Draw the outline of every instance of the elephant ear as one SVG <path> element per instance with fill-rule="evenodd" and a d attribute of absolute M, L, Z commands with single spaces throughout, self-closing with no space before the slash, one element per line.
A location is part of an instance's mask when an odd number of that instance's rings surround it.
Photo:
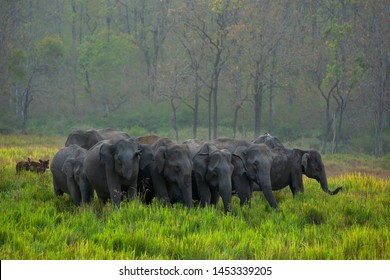
<path fill-rule="evenodd" d="M 246 172 L 247 172 L 246 161 L 245 153 L 247 149 L 246 147 L 238 147 L 232 154 L 231 160 L 234 167 L 232 176 L 240 176 Z"/>
<path fill-rule="evenodd" d="M 308 161 L 310 157 L 309 153 L 304 153 L 302 157 L 302 161 L 301 162 L 303 168 L 303 172 L 304 174 L 307 169 L 308 165 Z"/>
<path fill-rule="evenodd" d="M 154 157 L 153 152 L 150 146 L 151 145 L 143 144 L 139 144 L 140 150 L 141 150 L 140 167 L 141 171 L 143 169 L 153 161 L 154 161 Z"/>
<path fill-rule="evenodd" d="M 155 154 L 155 162 L 157 167 L 158 173 L 162 173 L 164 169 L 166 156 L 167 147 L 166 146 L 162 146 L 158 148 Z"/>
<path fill-rule="evenodd" d="M 95 145 L 97 143 L 103 139 L 99 133 L 98 131 L 94 130 L 87 130 L 85 134 L 86 140 L 85 147 L 82 148 L 89 149 Z"/>
<path fill-rule="evenodd" d="M 208 153 L 200 152 L 196 154 L 193 159 L 193 168 L 194 172 L 198 173 L 201 177 L 204 177 L 206 173 L 208 163 L 209 155 Z"/>
<path fill-rule="evenodd" d="M 109 169 L 114 170 L 114 157 L 115 147 L 112 145 L 107 143 L 103 143 L 100 147 L 99 155 L 100 157 L 100 161 L 104 163 Z"/>
<path fill-rule="evenodd" d="M 62 170 L 68 178 L 69 177 L 73 177 L 74 173 L 73 171 L 73 167 L 75 159 L 73 158 L 68 158 L 64 163 L 62 169 Z"/>

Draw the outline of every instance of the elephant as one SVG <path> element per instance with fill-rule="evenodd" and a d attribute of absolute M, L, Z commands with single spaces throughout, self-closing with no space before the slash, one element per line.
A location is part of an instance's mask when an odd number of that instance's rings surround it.
<path fill-rule="evenodd" d="M 84 170 L 87 177 L 98 196 L 101 201 L 105 202 L 110 198 L 113 204 L 119 207 L 122 199 L 122 195 L 127 195 L 128 199 L 134 197 L 137 193 L 137 181 L 139 169 L 143 169 L 154 159 L 152 150 L 149 145 L 140 144 L 133 138 L 121 139 L 102 140 L 95 145 L 88 151 L 84 161 Z"/>
<path fill-rule="evenodd" d="M 188 145 L 191 151 L 191 155 L 193 163 L 193 175 L 194 179 L 193 188 L 193 198 L 196 200 L 200 200 L 202 206 L 209 205 L 210 203 L 215 206 L 217 205 L 220 195 L 223 201 L 225 213 L 232 211 L 232 185 L 231 180 L 234 166 L 232 165 L 231 160 L 232 155 L 227 149 L 218 149 L 214 144 L 210 143 L 199 144 L 192 142 Z"/>
<path fill-rule="evenodd" d="M 331 195 L 337 194 L 343 187 L 337 187 L 334 191 L 329 190 L 325 168 L 320 155 L 317 151 L 313 150 L 306 151 L 298 149 L 286 149 L 281 143 L 279 139 L 270 135 L 261 136 L 254 140 L 254 143 L 264 143 L 273 149 L 272 150 L 275 156 L 271 170 L 271 182 L 273 190 L 279 190 L 289 186 L 294 197 L 299 192 L 303 192 L 304 190 L 302 175 L 306 175 L 307 177 L 316 179 L 320 184 L 323 191 Z"/>
<path fill-rule="evenodd" d="M 242 206 L 247 203 L 249 203 L 252 195 L 253 183 L 255 183 L 260 186 L 270 206 L 278 211 L 279 208 L 272 192 L 270 173 L 274 156 L 270 148 L 264 144 L 257 144 L 242 140 L 238 140 L 229 138 L 219 138 L 212 141 L 218 149 L 227 149 L 232 155 L 232 163 L 234 167 L 232 177 L 232 187 L 236 192 L 240 199 L 240 205 Z"/>
<path fill-rule="evenodd" d="M 94 195 L 93 189 L 86 176 L 83 169 L 84 160 L 87 152 L 87 150 L 76 145 L 70 145 L 59 150 L 52 159 L 50 167 L 53 177 L 54 192 L 57 196 L 61 196 L 65 193 L 69 193 L 74 203 L 77 207 L 82 203 L 87 203 L 93 201 Z"/>
<path fill-rule="evenodd" d="M 73 131 L 69 134 L 65 143 L 65 146 L 68 146 L 72 144 L 75 144 L 79 146 L 88 150 L 100 141 L 104 140 L 117 139 L 127 139 L 131 137 L 124 132 L 110 128 L 105 128 L 97 130 L 93 129 L 85 131 L 81 130 L 77 130 Z"/>
<path fill-rule="evenodd" d="M 187 145 L 181 144 L 177 144 L 167 138 L 160 138 L 151 145 L 154 154 L 155 160 L 149 164 L 140 180 L 150 179 L 146 187 L 142 188 L 144 192 L 146 192 L 144 201 L 149 204 L 155 196 L 162 198 L 167 205 L 170 205 L 176 202 L 180 202 L 189 208 L 192 207 L 192 179 L 191 175 L 192 169 L 192 163 L 189 149 Z M 148 141 L 146 136 L 143 141 Z"/>
<path fill-rule="evenodd" d="M 258 144 L 262 143 L 265 144 L 272 149 L 285 149 L 284 145 L 282 143 L 278 138 L 274 137 L 270 134 L 268 133 L 263 134 L 265 135 L 261 135 L 252 142 Z"/>

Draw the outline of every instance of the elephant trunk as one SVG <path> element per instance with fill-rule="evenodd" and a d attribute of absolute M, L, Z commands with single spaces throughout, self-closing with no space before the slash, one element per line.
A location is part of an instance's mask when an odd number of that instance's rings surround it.
<path fill-rule="evenodd" d="M 224 209 L 225 213 L 232 212 L 232 189 L 231 176 L 225 176 L 219 178 L 223 178 L 219 183 L 219 194 L 221 197 L 224 205 Z"/>
<path fill-rule="evenodd" d="M 189 208 L 193 207 L 192 206 L 192 185 L 191 176 L 184 176 L 186 177 L 182 183 L 178 185 L 181 190 L 181 195 L 182 203 Z"/>
<path fill-rule="evenodd" d="M 329 190 L 328 185 L 326 174 L 324 173 L 318 180 L 319 184 L 320 183 L 322 190 L 330 195 L 334 195 L 338 193 L 341 189 L 342 191 L 342 186 L 338 187 L 334 190 L 333 191 Z"/>

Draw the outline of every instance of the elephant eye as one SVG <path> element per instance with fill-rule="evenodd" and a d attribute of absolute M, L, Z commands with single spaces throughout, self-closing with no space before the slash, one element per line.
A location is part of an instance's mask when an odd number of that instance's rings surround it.
<path fill-rule="evenodd" d="M 175 172 L 180 173 L 181 169 L 180 166 L 176 165 L 178 166 L 173 167 L 175 168 Z"/>
<path fill-rule="evenodd" d="M 256 170 L 258 169 L 257 163 L 255 161 L 252 165 L 253 169 Z"/>

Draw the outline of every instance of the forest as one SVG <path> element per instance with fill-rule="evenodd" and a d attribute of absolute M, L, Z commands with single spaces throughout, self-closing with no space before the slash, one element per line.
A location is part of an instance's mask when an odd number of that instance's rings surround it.
<path fill-rule="evenodd" d="M 111 127 L 124 130 L 135 136 L 152 133 L 168 136 L 181 142 L 189 138 L 210 139 L 225 136 L 252 140 L 260 134 L 267 132 L 277 136 L 285 143 L 300 143 L 325 153 L 366 153 L 380 157 L 390 152 L 390 12 L 388 0 L 300 0 L 294 1 L 266 0 L 0 0 L 0 134 L 66 135 L 74 129 Z"/>

